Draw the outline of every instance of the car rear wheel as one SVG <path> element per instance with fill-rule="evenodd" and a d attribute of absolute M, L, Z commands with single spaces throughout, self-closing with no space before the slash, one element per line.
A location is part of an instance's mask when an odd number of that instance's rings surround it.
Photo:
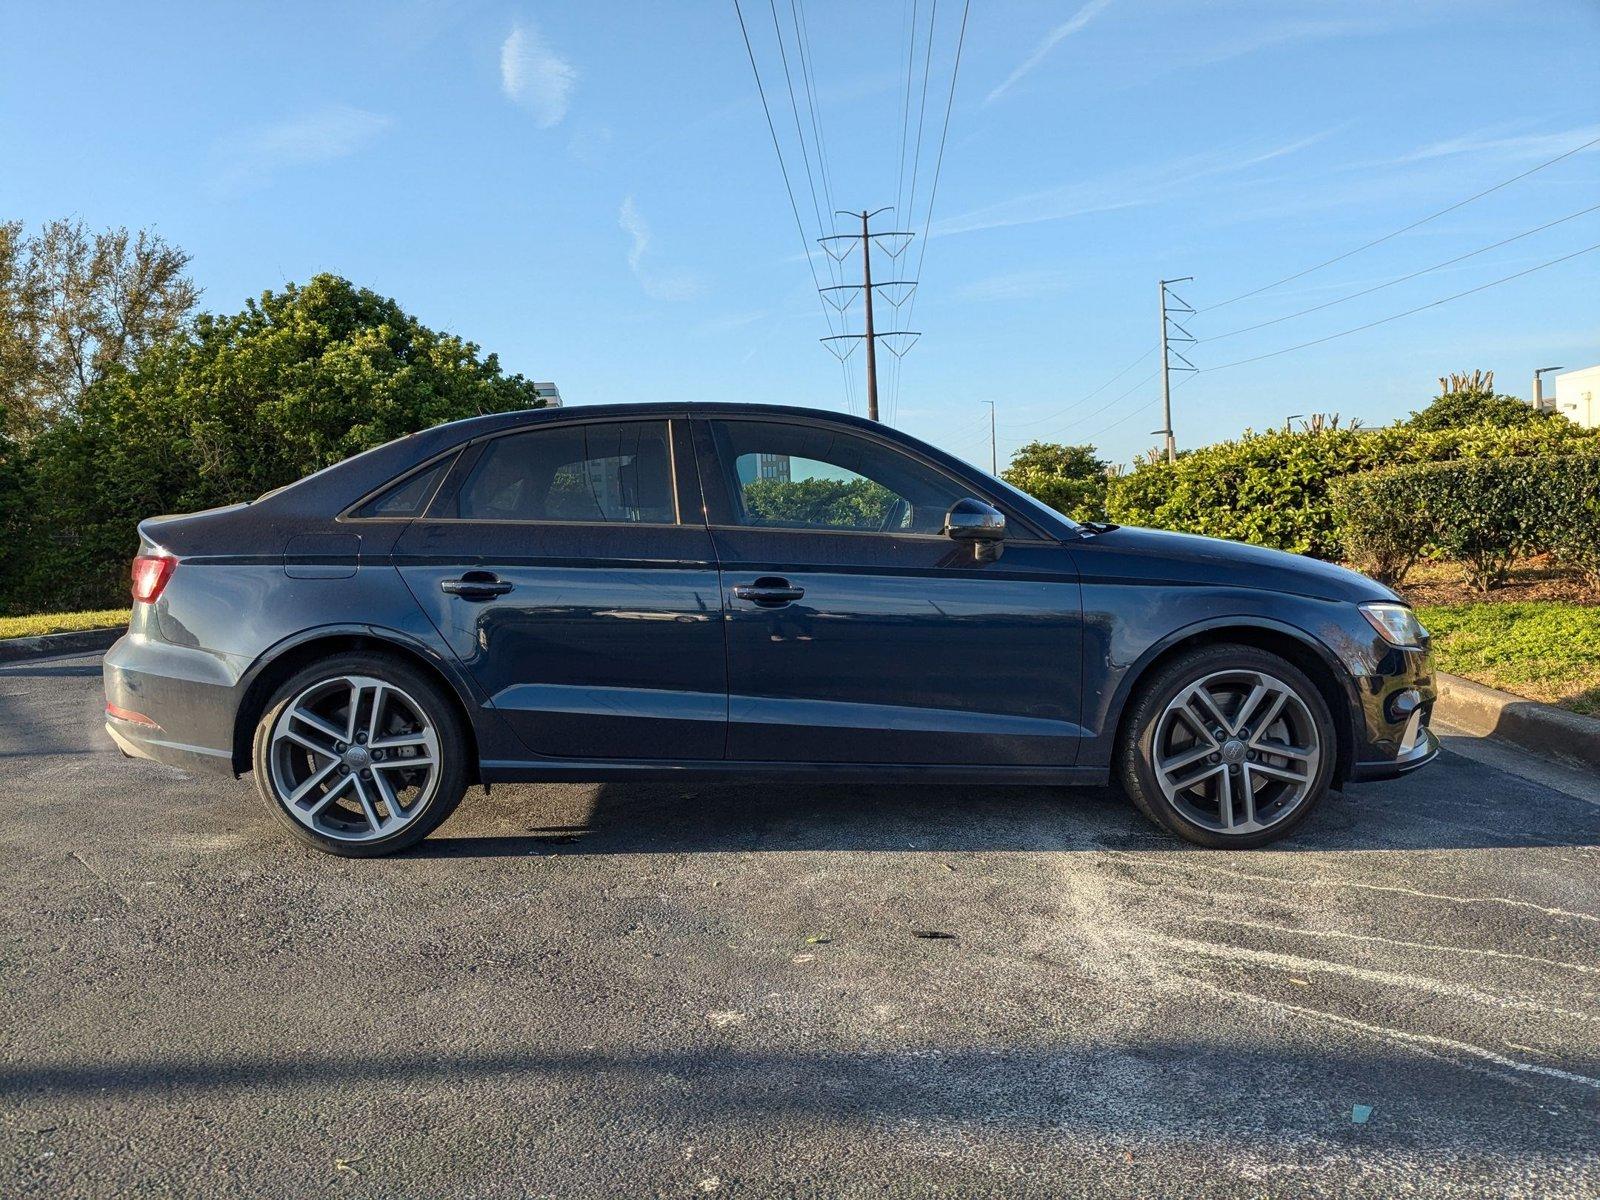
<path fill-rule="evenodd" d="M 1217 644 L 1186 653 L 1163 665 L 1134 697 L 1119 745 L 1118 779 L 1137 808 L 1158 825 L 1187 840 L 1203 846 L 1250 848 L 1283 838 L 1305 821 L 1330 788 L 1336 757 L 1336 738 L 1328 705 L 1309 677 L 1287 660 L 1254 647 Z"/>
<path fill-rule="evenodd" d="M 352 857 L 371 857 L 397 852 L 422 840 L 453 811 L 465 790 L 465 734 L 456 708 L 433 681 L 398 659 L 378 654 L 342 654 L 300 670 L 278 687 L 258 725 L 254 742 L 254 768 L 258 792 L 297 839 L 325 852 Z"/>

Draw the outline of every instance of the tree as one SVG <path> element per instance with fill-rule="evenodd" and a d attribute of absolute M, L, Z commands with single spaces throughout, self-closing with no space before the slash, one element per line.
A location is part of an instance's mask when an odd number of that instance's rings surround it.
<path fill-rule="evenodd" d="M 1066 445 L 1036 441 L 1022 447 L 1013 454 L 1010 464 L 1002 474 L 1004 480 L 1067 516 L 1081 520 L 1097 519 L 1103 515 L 1106 496 L 1108 464 L 1098 458 L 1092 445 Z"/>
<path fill-rule="evenodd" d="M 842 480 L 818 478 L 793 481 L 756 478 L 743 486 L 744 504 L 750 515 L 758 520 L 817 527 L 876 530 L 883 526 L 896 502 L 896 496 L 884 486 L 865 478 Z"/>
<path fill-rule="evenodd" d="M 496 357 L 455 336 L 430 330 L 392 301 L 332 275 L 318 275 L 306 284 L 264 294 L 233 316 L 201 315 L 190 327 L 145 350 L 131 370 L 114 370 L 87 389 L 76 413 L 59 419 L 30 446 L 25 562 L 9 606 L 110 603 L 126 591 L 126 559 L 134 551 L 136 521 L 152 514 L 194 510 L 248 500 L 353 454 L 434 424 L 484 413 L 541 407 L 532 382 L 503 372 Z"/>
<path fill-rule="evenodd" d="M 1555 413 L 1536 410 L 1516 397 L 1494 393 L 1494 373 L 1479 369 L 1468 375 L 1461 371 L 1440 378 L 1440 394 L 1422 411 L 1413 413 L 1408 424 L 1421 430 L 1436 430 L 1481 425 L 1512 427 L 1550 419 Z"/>
<path fill-rule="evenodd" d="M 81 221 L 58 220 L 46 225 L 39 235 L 27 238 L 21 221 L 0 224 L 0 413 L 5 428 L 24 438 L 33 435 L 56 419 L 74 414 L 85 392 L 115 370 L 128 368 L 146 349 L 182 330 L 200 295 L 185 273 L 190 256 L 147 230 L 132 235 L 125 227 L 91 233 Z"/>

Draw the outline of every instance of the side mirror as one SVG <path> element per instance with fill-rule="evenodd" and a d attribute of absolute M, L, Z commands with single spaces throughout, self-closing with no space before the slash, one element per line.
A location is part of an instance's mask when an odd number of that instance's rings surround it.
<path fill-rule="evenodd" d="M 955 541 L 972 544 L 977 561 L 984 562 L 996 560 L 1002 553 L 1006 527 L 1005 516 L 993 507 L 974 498 L 967 497 L 956 501 L 947 512 L 943 533 Z"/>

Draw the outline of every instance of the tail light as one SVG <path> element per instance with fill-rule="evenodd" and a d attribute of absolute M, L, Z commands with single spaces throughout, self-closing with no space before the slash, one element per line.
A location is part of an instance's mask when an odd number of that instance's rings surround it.
<path fill-rule="evenodd" d="M 134 558 L 132 565 L 132 597 L 135 602 L 152 603 L 159 597 L 176 568 L 178 559 L 168 555 L 141 555 Z"/>

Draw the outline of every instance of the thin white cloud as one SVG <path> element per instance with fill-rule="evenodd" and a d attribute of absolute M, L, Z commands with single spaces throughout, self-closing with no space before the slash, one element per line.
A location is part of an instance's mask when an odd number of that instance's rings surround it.
<path fill-rule="evenodd" d="M 1017 66 L 1004 81 L 990 91 L 983 101 L 984 105 L 990 104 L 1010 89 L 1025 76 L 1039 66 L 1057 45 L 1066 38 L 1081 31 L 1110 4 L 1112 0 L 1088 0 L 1071 18 L 1050 30 L 1028 58 Z"/>
<path fill-rule="evenodd" d="M 651 269 L 646 261 L 653 234 L 631 195 L 624 199 L 619 210 L 619 226 L 631 239 L 627 257 L 629 268 L 646 294 L 655 299 L 670 301 L 690 300 L 701 294 L 702 289 L 697 280 L 686 274 L 660 274 Z"/>
<path fill-rule="evenodd" d="M 1180 190 L 1203 180 L 1239 174 L 1253 167 L 1298 152 L 1328 137 L 1330 129 L 1258 152 L 1210 151 L 1166 162 L 1129 168 L 1093 179 L 1027 193 L 934 223 L 930 236 L 940 236 L 1065 219 L 1080 215 L 1146 206 L 1189 196 Z"/>
<path fill-rule="evenodd" d="M 1387 32 L 1392 26 L 1392 12 L 1359 17 L 1286 20 L 1281 22 L 1251 26 L 1238 36 L 1209 43 L 1201 43 L 1188 48 L 1185 54 L 1189 65 L 1212 65 L 1265 50 L 1288 45 L 1334 38 L 1366 36 Z"/>
<path fill-rule="evenodd" d="M 566 116 L 578 75 L 574 67 L 552 49 L 532 23 L 518 23 L 511 31 L 501 46 L 500 67 L 502 91 L 507 98 L 527 108 L 541 128 L 552 128 Z"/>
<path fill-rule="evenodd" d="M 1530 159 L 1548 159 L 1581 146 L 1600 137 L 1600 125 L 1593 125 L 1554 133 L 1506 135 L 1501 129 L 1484 130 L 1428 144 L 1388 161 L 1392 163 L 1408 163 L 1464 155 L 1501 158 L 1511 160 Z"/>
<path fill-rule="evenodd" d="M 392 117 L 341 104 L 331 105 L 257 129 L 242 133 L 218 146 L 219 168 L 212 180 L 212 191 L 223 194 L 237 193 L 264 184 L 281 171 L 332 161 L 354 154 L 373 141 L 393 124 Z"/>
<path fill-rule="evenodd" d="M 1069 286 L 1071 275 L 1064 270 L 1048 269 L 1032 269 L 998 274 L 972 281 L 956 289 L 954 295 L 957 300 L 981 302 L 1029 300 L 1059 293 Z"/>

